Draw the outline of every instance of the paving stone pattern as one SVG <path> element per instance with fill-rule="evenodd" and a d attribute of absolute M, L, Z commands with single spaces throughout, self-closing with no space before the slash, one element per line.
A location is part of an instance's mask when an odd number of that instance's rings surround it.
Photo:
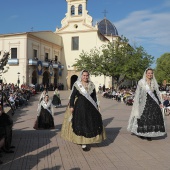
<path fill-rule="evenodd" d="M 90 152 L 84 152 L 81 148 L 81 146 L 66 141 L 60 138 L 60 132 L 64 114 L 68 101 L 70 91 L 61 91 L 62 108 L 54 108 L 55 114 L 54 118 L 55 124 L 55 129 L 51 130 L 34 130 L 33 127 L 36 117 L 36 113 L 38 101 L 40 94 L 38 94 L 30 99 L 28 106 L 19 108 L 13 117 L 12 117 L 14 121 L 12 145 L 16 145 L 15 153 L 10 154 L 0 153 L 4 156 L 0 159 L 5 163 L 0 166 L 0 170 L 170 170 L 170 136 L 169 138 L 170 130 L 169 126 L 170 120 L 170 116 L 165 117 L 167 132 L 167 136 L 156 138 L 151 141 L 143 140 L 129 133 L 126 129 L 131 109 L 131 106 L 127 106 L 123 103 L 119 103 L 114 100 L 102 98 L 100 94 L 98 96 L 101 102 L 101 111 L 104 125 L 106 129 L 107 136 L 107 140 L 106 140 L 100 144 L 92 144 Z M 54 92 L 49 92 L 51 98 Z"/>

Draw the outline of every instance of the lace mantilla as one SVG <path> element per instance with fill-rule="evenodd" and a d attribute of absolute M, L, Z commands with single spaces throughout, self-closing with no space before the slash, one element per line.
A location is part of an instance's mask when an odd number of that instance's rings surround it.
<path fill-rule="evenodd" d="M 135 94 L 134 102 L 132 108 L 131 114 L 129 120 L 127 130 L 130 131 L 131 131 L 133 125 L 134 117 L 137 119 L 138 118 L 140 118 L 144 110 L 146 103 L 147 95 L 146 84 L 142 82 L 147 82 L 143 79 L 141 79 L 138 83 L 138 84 Z M 161 97 L 157 84 L 154 83 L 154 80 L 152 80 L 151 83 L 151 90 L 154 91 L 155 89 L 158 98 L 161 103 L 162 101 Z"/>
<path fill-rule="evenodd" d="M 53 115 L 54 115 L 53 109 L 52 105 L 53 107 L 52 102 L 50 99 L 47 104 L 44 100 L 42 101 L 41 102 L 38 106 L 38 109 L 37 110 L 38 114 L 37 115 L 39 116 L 41 110 L 41 106 L 43 106 L 43 108 L 48 110 L 52 116 Z"/>
<path fill-rule="evenodd" d="M 96 103 L 92 98 L 90 95 L 94 92 L 92 91 L 96 88 L 95 87 L 94 85 L 91 81 L 88 86 L 88 90 L 84 88 L 81 82 L 77 81 L 76 82 L 75 84 L 74 84 L 77 90 L 84 96 L 94 105 L 96 109 L 98 109 Z"/>

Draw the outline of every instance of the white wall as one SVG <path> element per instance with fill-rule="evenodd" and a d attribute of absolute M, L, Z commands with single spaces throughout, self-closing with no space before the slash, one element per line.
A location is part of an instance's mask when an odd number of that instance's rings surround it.
<path fill-rule="evenodd" d="M 17 85 L 18 74 L 17 74 L 19 71 L 20 75 L 20 81 L 22 84 L 23 80 L 23 76 L 26 76 L 26 56 L 27 50 L 26 46 L 27 46 L 26 36 L 25 34 L 19 35 L 15 34 L 15 35 L 0 37 L 0 50 L 2 50 L 2 52 L 1 57 L 2 57 L 4 52 L 10 52 L 10 49 L 13 48 L 17 48 L 17 56 L 19 60 L 19 65 L 11 66 L 9 66 L 9 71 L 3 74 L 2 75 L 4 83 L 16 83 Z M 11 59 L 11 56 L 10 57 Z"/>

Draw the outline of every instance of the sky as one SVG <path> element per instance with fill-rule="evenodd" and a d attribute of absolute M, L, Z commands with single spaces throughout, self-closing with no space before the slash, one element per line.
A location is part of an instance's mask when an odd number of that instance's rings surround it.
<path fill-rule="evenodd" d="M 104 17 L 104 11 L 107 10 L 106 17 L 107 19 L 114 24 L 117 29 L 120 36 L 122 35 L 129 39 L 130 44 L 133 45 L 142 46 L 148 54 L 154 56 L 155 61 L 163 54 L 170 51 L 170 0 L 87 0 L 87 6 L 88 14 L 93 17 L 93 23 L 101 21 Z M 17 33 L 35 31 L 55 31 L 56 27 L 61 27 L 61 20 L 64 18 L 67 11 L 67 4 L 66 0 L 5 0 L 0 0 L 1 4 L 0 9 L 0 34 Z M 151 66 L 156 67 L 155 63 Z"/>

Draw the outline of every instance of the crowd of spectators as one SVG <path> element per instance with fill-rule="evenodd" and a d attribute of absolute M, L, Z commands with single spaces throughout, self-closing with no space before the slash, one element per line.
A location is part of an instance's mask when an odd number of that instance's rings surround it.
<path fill-rule="evenodd" d="M 133 105 L 133 101 L 135 94 L 136 86 L 130 87 L 122 86 L 117 90 L 113 88 L 107 88 L 100 86 L 99 85 L 98 93 L 101 93 L 103 97 L 110 99 L 116 100 L 118 102 L 123 102 L 128 105 Z M 162 95 L 163 103 L 164 108 L 168 110 L 168 111 L 170 115 L 170 87 L 168 86 L 160 86 L 159 89 Z"/>
<path fill-rule="evenodd" d="M 136 88 L 136 86 L 134 87 L 126 87 L 123 86 L 121 87 L 117 90 L 113 88 L 106 88 L 104 92 L 102 88 L 99 88 L 99 90 L 101 94 L 104 98 L 113 99 L 111 100 L 116 100 L 118 102 L 123 102 L 127 104 L 128 105 L 132 105 L 133 103 L 134 96 Z"/>
<path fill-rule="evenodd" d="M 169 115 L 170 113 L 170 89 L 168 85 L 167 87 L 162 90 L 162 89 L 161 87 L 161 91 L 163 102 L 164 110 L 166 115 Z"/>
<path fill-rule="evenodd" d="M 31 96 L 36 94 L 36 92 L 35 88 L 24 84 L 20 88 L 12 83 L 8 83 L 10 84 L 0 84 L 0 152 L 10 153 L 14 153 L 15 152 L 11 149 L 13 148 L 14 149 L 16 147 L 11 145 L 12 141 L 12 131 L 13 123 L 12 116 L 10 115 L 6 113 L 4 111 L 6 107 L 11 107 L 12 113 L 12 115 L 13 115 L 18 108 L 26 106 Z M 4 163 L 1 160 L 0 159 L 0 164 Z M 4 156 L 0 154 L 0 158 L 2 156 Z"/>

